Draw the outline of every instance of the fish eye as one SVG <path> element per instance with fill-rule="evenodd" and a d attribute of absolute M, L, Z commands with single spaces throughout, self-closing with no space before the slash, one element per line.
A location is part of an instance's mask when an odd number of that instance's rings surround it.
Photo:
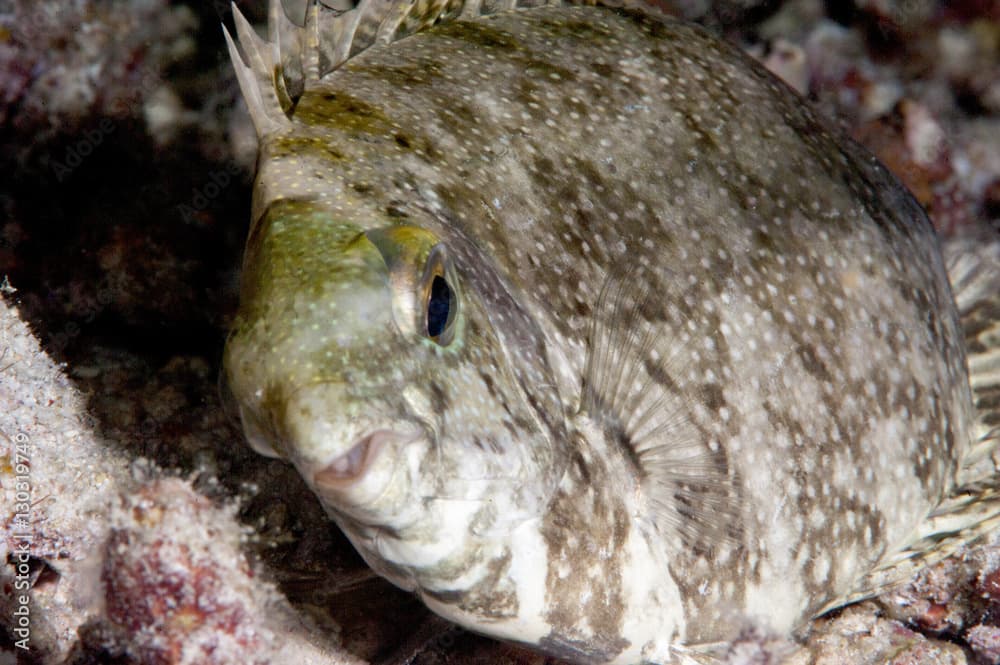
<path fill-rule="evenodd" d="M 443 252 L 435 248 L 428 259 L 428 268 L 423 287 L 424 319 L 423 332 L 431 340 L 442 346 L 448 346 L 454 338 L 455 321 L 458 307 L 458 298 L 447 277 Z"/>
<path fill-rule="evenodd" d="M 445 279 L 440 276 L 435 276 L 432 283 L 430 296 L 427 305 L 427 333 L 429 337 L 434 338 L 439 337 L 444 330 L 447 322 L 451 305 L 452 293 Z"/>

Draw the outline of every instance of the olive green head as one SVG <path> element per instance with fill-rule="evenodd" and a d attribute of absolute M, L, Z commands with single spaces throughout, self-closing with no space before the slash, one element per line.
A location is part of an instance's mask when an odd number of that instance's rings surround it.
<path fill-rule="evenodd" d="M 504 485 L 511 493 L 540 492 L 527 477 L 553 478 L 553 456 L 546 452 L 548 434 L 532 413 L 503 344 L 471 276 L 455 260 L 452 249 L 432 231 L 410 223 L 391 223 L 366 229 L 334 219 L 331 213 L 309 203 L 278 200 L 270 206 L 251 232 L 245 258 L 240 311 L 225 352 L 225 370 L 250 443 L 258 452 L 291 460 L 330 512 L 357 522 L 404 526 L 418 519 L 414 508 L 430 500 L 477 500 Z"/>

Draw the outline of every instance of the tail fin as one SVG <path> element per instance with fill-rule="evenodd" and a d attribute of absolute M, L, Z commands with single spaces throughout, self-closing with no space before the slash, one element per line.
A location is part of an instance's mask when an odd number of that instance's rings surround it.
<path fill-rule="evenodd" d="M 974 404 L 974 442 L 957 474 L 956 486 L 934 511 L 924 520 L 900 549 L 891 553 L 860 583 L 848 602 L 876 595 L 911 577 L 920 569 L 953 554 L 963 546 L 974 544 L 1000 529 L 1000 475 L 997 471 L 999 459 L 993 458 L 1000 448 L 1000 234 L 984 230 L 944 241 L 943 252 L 966 342 L 968 368 Z M 846 602 L 842 599 L 823 610 L 830 609 Z"/>
<path fill-rule="evenodd" d="M 944 251 L 949 275 L 965 335 L 970 381 L 975 407 L 975 445 L 968 458 L 968 466 L 993 455 L 1000 445 L 1000 235 L 988 229 L 957 237 L 944 242 Z"/>

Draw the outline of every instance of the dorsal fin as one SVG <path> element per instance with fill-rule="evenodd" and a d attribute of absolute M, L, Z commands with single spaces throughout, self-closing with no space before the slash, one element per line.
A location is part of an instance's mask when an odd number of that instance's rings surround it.
<path fill-rule="evenodd" d="M 666 312 L 664 303 L 683 302 L 683 294 L 652 293 L 652 280 L 644 278 L 642 267 L 610 271 L 594 309 L 579 409 L 627 447 L 640 469 L 643 492 L 648 497 L 649 519 L 681 545 L 708 551 L 719 545 L 737 540 L 738 516 L 736 489 L 723 460 L 717 457 L 690 418 L 690 409 L 700 398 L 687 393 L 678 379 L 689 369 L 685 364 L 697 336 L 714 332 L 700 329 L 681 312 Z M 685 282 L 678 276 L 660 282 L 681 286 Z"/>
<path fill-rule="evenodd" d="M 517 8 L 565 4 L 596 5 L 596 0 L 363 0 L 347 11 L 332 8 L 319 0 L 307 0 L 303 27 L 288 18 L 281 0 L 269 0 L 268 39 L 260 38 L 234 4 L 232 8 L 240 50 L 224 26 L 225 37 L 238 80 L 259 137 L 276 132 L 287 126 L 297 98 L 308 85 L 336 69 L 349 59 L 373 45 L 391 43 L 445 20 L 474 18 Z"/>

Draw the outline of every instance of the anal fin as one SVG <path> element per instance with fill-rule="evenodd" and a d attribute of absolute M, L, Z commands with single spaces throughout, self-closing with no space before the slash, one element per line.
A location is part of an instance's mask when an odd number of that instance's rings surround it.
<path fill-rule="evenodd" d="M 1000 476 L 989 480 L 957 487 L 916 530 L 908 544 L 886 559 L 859 584 L 857 592 L 823 609 L 819 614 L 838 606 L 876 596 L 913 577 L 918 571 L 957 553 L 962 548 L 984 543 L 986 538 L 1000 529 Z"/>

